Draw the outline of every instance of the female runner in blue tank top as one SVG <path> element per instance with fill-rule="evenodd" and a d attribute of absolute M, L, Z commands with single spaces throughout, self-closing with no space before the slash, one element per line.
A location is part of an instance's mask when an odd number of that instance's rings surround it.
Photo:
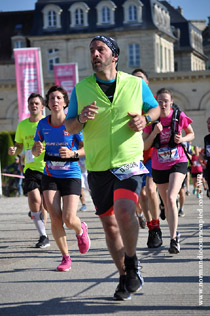
<path fill-rule="evenodd" d="M 90 240 L 87 231 L 87 227 L 86 223 L 82 223 L 76 214 L 77 212 L 79 197 L 81 193 L 81 173 L 77 158 L 84 156 L 83 139 L 82 132 L 71 136 L 66 130 L 64 123 L 66 116 L 64 110 L 68 105 L 69 101 L 67 92 L 62 87 L 54 86 L 48 90 L 46 97 L 46 104 L 52 114 L 44 118 L 38 124 L 34 139 L 33 153 L 36 157 L 41 153 L 44 147 L 43 142 L 45 142 L 45 155 L 46 165 L 44 169 L 42 183 L 42 188 L 45 201 L 50 214 L 52 233 L 57 245 L 63 256 L 61 264 L 57 268 L 58 271 L 69 271 L 71 267 L 71 259 L 69 254 L 65 231 L 63 223 L 69 228 L 75 231 L 78 242 L 78 246 L 81 253 L 85 253 L 89 250 L 90 244 Z M 61 197 L 62 199 L 62 207 L 61 204 Z"/>

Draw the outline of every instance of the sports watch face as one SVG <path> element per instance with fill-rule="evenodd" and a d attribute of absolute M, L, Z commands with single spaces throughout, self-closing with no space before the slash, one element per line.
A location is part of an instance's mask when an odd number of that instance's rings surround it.
<path fill-rule="evenodd" d="M 151 124 L 152 120 L 150 116 L 148 115 L 145 116 L 147 123 L 147 125 Z"/>
<path fill-rule="evenodd" d="M 74 151 L 74 158 L 79 158 L 79 156 L 78 152 Z"/>

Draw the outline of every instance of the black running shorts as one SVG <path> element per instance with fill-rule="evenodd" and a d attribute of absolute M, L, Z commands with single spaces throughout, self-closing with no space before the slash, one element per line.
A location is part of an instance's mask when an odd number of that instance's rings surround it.
<path fill-rule="evenodd" d="M 23 182 L 23 187 L 24 195 L 25 195 L 29 192 L 34 190 L 34 189 L 38 188 L 40 192 L 42 192 L 41 187 L 42 175 L 44 175 L 40 172 L 35 170 L 27 169 L 25 173 L 24 174 L 25 178 Z"/>
<path fill-rule="evenodd" d="M 184 174 L 188 173 L 187 172 L 187 162 L 180 162 L 182 163 L 178 163 L 172 166 L 171 169 L 165 170 L 160 170 L 152 169 L 152 171 L 153 181 L 157 184 L 162 184 L 167 183 L 169 182 L 169 178 L 170 174 L 176 172 Z"/>
<path fill-rule="evenodd" d="M 48 190 L 59 191 L 61 195 L 61 196 L 70 195 L 81 195 L 81 179 L 79 178 L 57 178 L 48 176 L 43 174 L 42 181 L 42 189 L 43 191 Z"/>
<path fill-rule="evenodd" d="M 126 198 L 132 200 L 137 204 L 139 196 L 141 190 L 142 182 L 142 175 L 136 175 L 129 178 L 121 181 L 114 175 L 109 171 L 95 172 L 88 172 L 88 180 L 91 196 L 96 209 L 96 214 L 100 216 L 106 216 L 114 214 L 113 205 L 115 201 L 122 198 Z"/>

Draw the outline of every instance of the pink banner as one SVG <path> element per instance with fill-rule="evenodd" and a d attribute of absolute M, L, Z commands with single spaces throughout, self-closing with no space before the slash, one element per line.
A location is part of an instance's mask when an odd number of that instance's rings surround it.
<path fill-rule="evenodd" d="M 28 109 L 28 104 L 27 99 L 31 93 L 38 93 L 43 95 L 43 77 L 42 72 L 41 57 L 40 48 L 26 48 L 22 49 L 14 49 L 15 65 L 16 75 L 17 95 L 18 99 L 18 103 L 19 121 L 20 121 L 30 116 Z"/>
<path fill-rule="evenodd" d="M 55 64 L 54 67 L 55 84 L 62 87 L 63 88 L 68 92 L 69 98 L 70 98 L 72 91 L 75 85 L 78 81 L 78 70 L 77 63 L 73 63 L 69 64 Z"/>

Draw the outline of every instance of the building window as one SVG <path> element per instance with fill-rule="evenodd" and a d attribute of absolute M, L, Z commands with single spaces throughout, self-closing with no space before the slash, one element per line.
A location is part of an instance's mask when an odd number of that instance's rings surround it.
<path fill-rule="evenodd" d="M 157 66 L 158 70 L 160 66 L 160 47 L 159 43 L 156 43 L 156 52 Z"/>
<path fill-rule="evenodd" d="M 143 3 L 139 0 L 128 0 L 123 4 L 124 12 L 124 19 L 123 23 L 125 24 L 134 23 L 132 22 L 138 23 L 142 23 L 142 13 Z"/>
<path fill-rule="evenodd" d="M 27 47 L 26 43 L 26 39 L 25 37 L 20 35 L 16 35 L 16 36 L 11 37 L 12 48 L 15 49 Z"/>
<path fill-rule="evenodd" d="M 49 72 L 53 72 L 54 70 L 54 66 L 55 64 L 59 64 L 59 57 L 55 57 L 50 59 L 49 58 L 48 64 L 48 68 Z"/>
<path fill-rule="evenodd" d="M 101 1 L 97 4 L 96 8 L 97 12 L 97 25 L 101 25 L 106 24 L 114 25 L 115 21 L 115 17 L 114 15 L 116 7 L 115 3 L 114 2 L 109 0 L 110 1 L 105 0 L 107 1 Z"/>
<path fill-rule="evenodd" d="M 75 61 L 78 65 L 78 69 L 81 71 L 87 69 L 89 60 L 87 58 L 86 47 L 78 46 L 74 47 L 73 55 L 74 57 L 74 63 Z"/>
<path fill-rule="evenodd" d="M 82 9 L 76 9 L 75 14 L 75 25 L 83 25 L 84 23 L 84 14 Z"/>
<path fill-rule="evenodd" d="M 59 52 L 59 49 L 49 49 L 48 52 L 49 55 L 52 54 Z"/>
<path fill-rule="evenodd" d="M 62 10 L 59 6 L 52 4 L 45 6 L 43 10 L 42 9 L 43 19 L 43 28 L 46 29 L 56 29 L 61 28 L 61 16 Z"/>
<path fill-rule="evenodd" d="M 18 40 L 14 42 L 14 48 L 24 48 L 25 46 L 25 41 L 19 40 Z"/>
<path fill-rule="evenodd" d="M 165 46 L 165 54 L 164 52 L 165 58 L 165 71 L 168 71 L 168 58 L 167 53 L 167 49 Z"/>
<path fill-rule="evenodd" d="M 172 71 L 171 66 L 171 52 L 169 48 L 168 50 L 168 57 L 169 67 L 169 71 Z"/>
<path fill-rule="evenodd" d="M 163 68 L 163 48 L 161 43 L 160 45 L 160 72 L 162 72 Z"/>
<path fill-rule="evenodd" d="M 130 23 L 132 20 L 133 22 L 137 21 L 137 7 L 133 5 L 132 5 L 130 6 L 129 7 L 129 12 L 128 14 Z"/>
<path fill-rule="evenodd" d="M 89 8 L 87 4 L 83 2 L 76 2 L 70 6 L 69 11 L 71 16 L 70 20 L 71 20 L 70 28 L 76 27 L 87 27 L 88 25 L 88 14 Z"/>
<path fill-rule="evenodd" d="M 60 60 L 58 55 L 59 53 L 59 49 L 55 48 L 52 48 L 48 50 L 48 70 L 49 72 L 53 72 L 54 70 L 54 65 L 60 63 Z"/>
<path fill-rule="evenodd" d="M 132 67 L 140 66 L 140 49 L 138 44 L 129 44 L 128 49 L 129 62 L 129 66 Z"/>
<path fill-rule="evenodd" d="M 56 13 L 55 11 L 49 11 L 48 14 L 48 26 L 51 27 L 55 27 L 57 26 Z"/>
<path fill-rule="evenodd" d="M 156 2 L 153 6 L 154 16 L 154 20 L 156 25 L 160 27 L 164 28 L 168 30 L 170 29 L 170 16 L 168 11 L 162 6 L 157 3 Z"/>
<path fill-rule="evenodd" d="M 107 7 L 103 7 L 102 10 L 102 23 L 110 23 L 110 9 Z"/>

